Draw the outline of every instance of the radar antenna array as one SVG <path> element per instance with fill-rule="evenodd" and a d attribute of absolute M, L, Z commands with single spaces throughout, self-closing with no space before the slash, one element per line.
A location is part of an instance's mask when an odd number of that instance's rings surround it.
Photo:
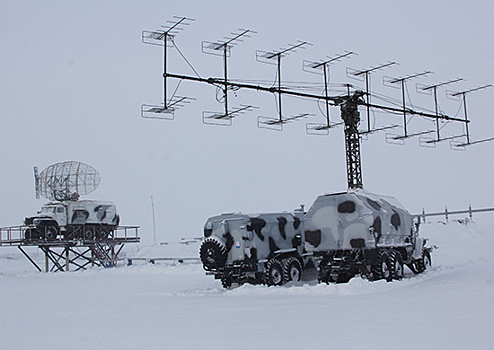
<path fill-rule="evenodd" d="M 312 44 L 301 40 L 284 48 L 273 51 L 256 50 L 256 61 L 277 66 L 277 75 L 274 83 L 267 85 L 266 81 L 256 83 L 251 80 L 229 80 L 227 73 L 227 60 L 231 55 L 232 47 L 255 31 L 242 29 L 217 42 L 202 42 L 202 52 L 223 57 L 225 75 L 221 78 L 203 78 L 194 70 L 196 76 L 168 73 L 166 63 L 166 49 L 168 41 L 178 50 L 173 39 L 175 34 L 169 30 L 175 29 L 187 19 L 183 17 L 164 30 L 157 33 L 147 34 L 146 41 L 163 40 L 165 56 L 163 72 L 165 96 L 163 106 L 145 106 L 140 113 L 174 114 L 174 107 L 187 102 L 187 98 L 175 96 L 181 81 L 185 80 L 210 84 L 216 87 L 223 97 L 217 100 L 225 105 L 225 112 L 203 112 L 203 123 L 217 125 L 231 125 L 233 116 L 255 109 L 251 104 L 230 109 L 228 105 L 228 92 L 244 89 L 275 94 L 278 118 L 258 116 L 257 121 L 258 127 L 281 131 L 286 123 L 311 116 L 308 112 L 284 118 L 282 108 L 282 96 L 286 95 L 320 102 L 324 101 L 326 105 L 325 117 L 327 123 L 306 125 L 306 134 L 329 134 L 329 129 L 340 124 L 344 124 L 348 188 L 363 188 L 360 157 L 360 141 L 362 136 L 400 126 L 394 125 L 378 127 L 371 127 L 370 113 L 372 109 L 403 116 L 403 135 L 392 135 L 385 138 L 392 143 L 403 143 L 406 138 L 420 136 L 419 143 L 424 146 L 433 147 L 441 141 L 453 140 L 461 136 L 466 136 L 466 142 L 456 144 L 457 148 L 472 144 L 494 140 L 494 138 L 471 142 L 468 127 L 469 121 L 466 114 L 466 94 L 488 87 L 488 85 L 473 89 L 448 94 L 452 98 L 463 97 L 464 111 L 464 118 L 456 118 L 439 111 L 437 99 L 437 88 L 463 80 L 461 78 L 433 85 L 417 85 L 417 91 L 434 95 L 435 112 L 428 111 L 424 108 L 418 109 L 412 106 L 408 107 L 405 97 L 406 81 L 427 75 L 429 71 L 398 78 L 385 77 L 383 81 L 385 85 L 400 88 L 402 93 L 401 105 L 391 102 L 389 97 L 370 93 L 370 75 L 379 70 L 396 65 L 394 61 L 360 70 L 347 68 L 347 76 L 365 83 L 365 91 L 361 91 L 350 84 L 345 84 L 346 93 L 335 96 L 329 95 L 329 65 L 354 54 L 348 51 L 341 55 L 316 62 L 303 61 L 303 71 L 324 75 L 324 91 L 320 94 L 307 92 L 306 87 L 297 87 L 283 86 L 281 76 L 281 59 L 294 51 Z M 417 116 L 436 121 L 436 139 L 428 139 L 421 136 L 434 132 L 434 130 L 426 130 L 410 133 L 407 127 L 412 118 Z M 440 137 L 439 121 L 465 123 L 466 135 Z M 178 79 L 179 83 L 171 98 L 166 99 L 166 78 Z M 361 119 L 359 109 L 362 105 L 367 109 L 367 131 L 358 130 Z M 329 107 L 339 107 L 340 111 L 341 123 L 331 122 L 329 118 Z M 382 99 L 387 102 L 383 104 L 370 103 L 371 96 Z M 185 57 L 179 52 L 185 61 L 192 67 Z"/>
<path fill-rule="evenodd" d="M 38 199 L 40 195 L 47 199 L 59 201 L 78 200 L 81 195 L 86 195 L 94 191 L 99 185 L 101 180 L 100 175 L 96 169 L 84 163 L 73 161 L 67 161 L 54 164 L 47 167 L 38 175 L 38 167 L 34 168 L 36 195 Z"/>

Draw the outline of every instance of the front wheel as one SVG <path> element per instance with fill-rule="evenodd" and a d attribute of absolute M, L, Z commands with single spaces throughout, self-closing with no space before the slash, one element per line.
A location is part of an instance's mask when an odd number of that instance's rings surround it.
<path fill-rule="evenodd" d="M 57 228 L 52 226 L 46 226 L 44 227 L 39 227 L 38 230 L 40 233 L 40 235 L 38 235 L 47 241 L 52 241 L 56 240 L 58 232 Z"/>
<path fill-rule="evenodd" d="M 425 271 L 427 269 L 431 267 L 431 258 L 429 250 L 425 248 L 423 248 L 421 258 L 415 262 L 414 266 L 417 272 L 417 273 L 421 273 Z"/>

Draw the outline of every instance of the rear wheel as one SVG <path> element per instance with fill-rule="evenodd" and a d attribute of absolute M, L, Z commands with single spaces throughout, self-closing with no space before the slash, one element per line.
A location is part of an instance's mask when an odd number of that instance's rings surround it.
<path fill-rule="evenodd" d="M 295 257 L 290 257 L 286 262 L 283 268 L 283 277 L 284 283 L 286 283 L 292 281 L 299 281 L 301 280 L 302 268 L 299 260 Z"/>
<path fill-rule="evenodd" d="M 280 261 L 274 258 L 274 259 L 269 260 L 266 266 L 265 276 L 265 280 L 266 284 L 270 285 L 279 285 L 283 284 L 283 269 L 282 265 Z"/>
<path fill-rule="evenodd" d="M 102 240 L 103 240 L 108 238 L 108 232 L 106 228 L 102 227 L 98 230 L 98 238 Z"/>

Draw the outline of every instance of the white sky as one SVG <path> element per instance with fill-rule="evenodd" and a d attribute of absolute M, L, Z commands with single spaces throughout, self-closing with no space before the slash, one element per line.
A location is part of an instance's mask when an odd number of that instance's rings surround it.
<path fill-rule="evenodd" d="M 321 82 L 320 77 L 302 71 L 302 60 L 319 60 L 349 50 L 359 54 L 332 66 L 330 81 L 360 83 L 345 76 L 346 67 L 361 69 L 394 60 L 400 64 L 372 75 L 372 91 L 400 99 L 400 91 L 382 86 L 382 75 L 405 76 L 429 69 L 435 74 L 409 83 L 410 96 L 414 104 L 433 110 L 433 97 L 416 94 L 415 83 L 434 84 L 461 76 L 466 81 L 447 87 L 452 90 L 463 90 L 494 82 L 494 49 L 492 40 L 494 3 L 490 1 L 87 1 L 0 1 L 0 81 L 1 151 L 0 196 L 4 205 L 0 215 L 0 226 L 21 224 L 24 217 L 35 213 L 46 200 L 35 200 L 33 170 L 36 164 L 41 169 L 59 161 L 78 160 L 97 168 L 103 178 L 100 187 L 87 198 L 113 200 L 117 205 L 123 224 L 141 224 L 143 243 L 153 243 L 151 195 L 155 203 L 157 235 L 160 241 L 201 235 L 203 224 L 209 216 L 230 211 L 252 212 L 293 210 L 301 204 L 310 205 L 318 194 L 346 190 L 346 172 L 343 128 L 334 129 L 328 137 L 305 135 L 305 123 L 323 121 L 316 103 L 284 98 L 283 110 L 288 115 L 309 112 L 317 116 L 287 125 L 282 133 L 256 128 L 257 115 L 276 116 L 274 98 L 270 94 L 239 91 L 233 105 L 247 102 L 260 108 L 241 116 L 228 128 L 202 125 L 201 113 L 205 110 L 222 111 L 222 106 L 215 101 L 215 89 L 207 84 L 182 82 L 178 94 L 198 99 L 175 112 L 175 121 L 148 120 L 140 117 L 141 103 L 158 104 L 162 101 L 162 49 L 141 43 L 141 31 L 157 29 L 174 15 L 191 17 L 197 20 L 176 37 L 176 44 L 202 77 L 222 77 L 222 58 L 202 54 L 201 41 L 215 41 L 242 27 L 259 32 L 234 48 L 229 63 L 230 78 L 275 81 L 275 67 L 256 62 L 255 50 L 275 50 L 302 39 L 314 44 L 283 59 L 282 78 L 287 81 Z M 480 144 L 461 152 L 451 150 L 447 141 L 432 149 L 419 147 L 418 139 L 411 139 L 403 146 L 386 144 L 384 132 L 372 136 L 361 144 L 364 187 L 370 191 L 395 196 L 412 212 L 467 208 L 492 206 L 494 201 L 492 179 L 492 143 Z M 467 95 L 471 137 L 475 140 L 494 137 L 490 102 L 494 95 L 494 88 Z M 175 50 L 170 50 L 169 71 L 177 74 L 194 75 Z M 445 88 L 439 91 L 439 105 L 446 114 L 455 115 L 461 105 L 445 98 Z M 376 126 L 402 122 L 400 117 L 375 113 Z M 409 124 L 412 129 L 435 128 L 418 117 Z M 463 132 L 458 125 L 446 125 L 444 135 Z M 339 109 L 331 108 L 331 119 L 339 120 Z M 170 90 L 177 82 L 170 81 Z"/>

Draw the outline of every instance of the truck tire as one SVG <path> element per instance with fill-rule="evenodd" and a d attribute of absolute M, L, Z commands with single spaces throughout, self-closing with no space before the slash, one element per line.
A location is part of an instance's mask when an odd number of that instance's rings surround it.
<path fill-rule="evenodd" d="M 56 228 L 52 226 L 43 226 L 37 228 L 37 231 L 40 238 L 45 240 L 47 241 L 51 241 L 56 240 L 57 236 L 57 228 Z"/>
<path fill-rule="evenodd" d="M 98 239 L 103 240 L 107 239 L 109 235 L 108 230 L 106 228 L 102 227 L 97 231 L 97 235 Z"/>
<path fill-rule="evenodd" d="M 280 261 L 274 258 L 270 260 L 269 260 L 267 264 L 266 263 L 265 276 L 265 283 L 270 286 L 275 285 L 282 285 L 283 283 L 283 269 L 282 265 Z"/>
<path fill-rule="evenodd" d="M 213 238 L 207 238 L 203 243 L 200 248 L 200 255 L 201 261 L 205 270 L 210 270 L 219 268 L 224 266 L 226 261 L 226 248 L 224 244 Z"/>
<path fill-rule="evenodd" d="M 389 283 L 392 279 L 392 270 L 390 262 L 390 260 L 387 253 L 385 252 L 380 252 L 378 261 L 378 265 L 372 267 L 373 280 L 384 279 Z"/>
<path fill-rule="evenodd" d="M 299 260 L 295 257 L 290 257 L 286 262 L 284 266 L 283 267 L 283 282 L 286 283 L 292 281 L 299 281 L 301 280 L 302 268 Z"/>
<path fill-rule="evenodd" d="M 39 240 L 39 236 L 37 231 L 35 229 L 29 228 L 25 230 L 25 242 L 34 241 L 35 241 Z"/>
<path fill-rule="evenodd" d="M 431 266 L 431 257 L 429 251 L 425 248 L 423 248 L 421 258 L 415 262 L 415 266 L 414 266 L 417 273 L 421 273 Z"/>
<path fill-rule="evenodd" d="M 393 250 L 390 255 L 390 259 L 392 278 L 397 280 L 401 280 L 403 278 L 404 270 L 404 266 L 402 257 L 401 253 L 397 250 Z"/>
<path fill-rule="evenodd" d="M 83 239 L 86 240 L 94 240 L 95 236 L 95 228 L 93 227 L 84 227 L 83 230 Z"/>

